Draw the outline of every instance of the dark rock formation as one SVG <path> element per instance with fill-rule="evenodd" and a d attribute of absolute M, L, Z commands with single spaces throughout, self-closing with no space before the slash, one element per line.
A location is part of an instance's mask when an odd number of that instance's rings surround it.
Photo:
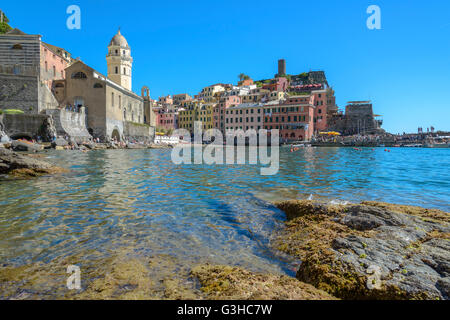
<path fill-rule="evenodd" d="M 49 142 L 53 141 L 53 139 L 57 137 L 57 133 L 55 125 L 52 117 L 47 117 L 43 122 L 43 123 L 39 131 L 39 136 L 43 139 L 41 140 L 45 142 Z"/>
<path fill-rule="evenodd" d="M 9 174 L 15 176 L 30 177 L 61 172 L 65 171 L 64 169 L 56 167 L 44 161 L 36 159 L 33 157 L 21 154 L 2 148 L 0 148 L 0 174 Z"/>
<path fill-rule="evenodd" d="M 276 204 L 286 212 L 288 219 L 286 232 L 276 241 L 279 249 L 300 258 L 302 263 L 297 275 L 297 279 L 311 284 L 330 293 L 337 297 L 347 299 L 450 299 L 450 293 L 450 214 L 439 210 L 432 210 L 409 206 L 400 206 L 381 203 L 368 202 L 357 205 L 329 205 L 308 201 L 291 201 Z"/>

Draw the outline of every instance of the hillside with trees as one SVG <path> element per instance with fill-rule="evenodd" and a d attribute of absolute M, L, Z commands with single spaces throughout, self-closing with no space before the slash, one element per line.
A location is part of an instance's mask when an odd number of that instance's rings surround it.
<path fill-rule="evenodd" d="M 12 29 L 10 25 L 9 24 L 9 20 L 2 10 L 0 10 L 0 34 L 4 34 Z"/>

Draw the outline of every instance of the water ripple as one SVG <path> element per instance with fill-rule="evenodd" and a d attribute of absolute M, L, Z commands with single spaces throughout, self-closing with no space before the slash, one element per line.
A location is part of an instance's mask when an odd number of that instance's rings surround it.
<path fill-rule="evenodd" d="M 0 181 L 0 262 L 21 264 L 39 261 L 46 262 L 73 254 L 80 254 L 88 259 L 93 250 L 105 254 L 120 247 L 142 255 L 169 254 L 186 261 L 207 262 L 240 265 L 256 271 L 291 273 L 292 261 L 270 248 L 270 235 L 283 225 L 284 215 L 269 203 L 273 200 L 314 197 L 349 201 L 376 200 L 450 210 L 450 149 L 394 149 L 388 153 L 381 149 L 357 151 L 349 148 L 309 148 L 292 153 L 282 147 L 280 158 L 280 172 L 274 176 L 260 176 L 258 166 L 241 165 L 219 166 L 194 165 L 176 166 L 170 162 L 170 150 L 106 150 L 83 153 L 67 151 L 49 153 L 51 160 L 61 166 L 70 168 L 72 172 L 56 177 L 44 177 L 32 180 Z"/>

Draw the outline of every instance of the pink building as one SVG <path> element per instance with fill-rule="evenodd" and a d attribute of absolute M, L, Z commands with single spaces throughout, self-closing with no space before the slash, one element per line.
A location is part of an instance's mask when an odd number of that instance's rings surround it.
<path fill-rule="evenodd" d="M 278 78 L 272 79 L 270 83 L 264 84 L 262 88 L 265 89 L 272 91 L 286 91 L 289 86 L 289 81 L 284 77 L 280 77 Z"/>
<path fill-rule="evenodd" d="M 240 104 L 240 105 L 229 107 L 225 112 L 225 131 L 236 130 L 241 130 L 245 131 L 253 129 L 257 131 L 263 129 L 264 119 L 264 104 Z"/>
<path fill-rule="evenodd" d="M 222 96 L 219 101 L 219 102 L 213 109 L 213 122 L 214 128 L 216 128 L 223 132 L 224 132 L 225 128 L 225 125 L 226 111 L 229 107 L 239 105 L 241 102 L 241 98 L 238 96 L 235 95 L 231 96 Z"/>
<path fill-rule="evenodd" d="M 266 106 L 264 112 L 264 128 L 268 130 L 279 129 L 280 142 L 285 142 L 310 140 L 314 133 L 314 113 L 315 109 L 314 104 L 314 96 L 290 96 L 284 103 L 277 105 Z"/>
<path fill-rule="evenodd" d="M 49 89 L 52 89 L 52 85 L 54 80 L 61 80 L 65 79 L 65 70 L 69 64 L 69 59 L 63 56 L 63 54 L 57 53 L 55 47 L 41 42 L 41 57 L 40 61 L 41 67 L 41 78 L 47 85 Z"/>
<path fill-rule="evenodd" d="M 178 112 L 174 110 L 169 110 L 161 108 L 157 111 L 156 116 L 156 126 L 159 128 L 163 128 L 166 130 L 174 129 L 172 130 L 178 129 Z"/>
<path fill-rule="evenodd" d="M 330 110 L 336 109 L 335 104 L 336 106 L 334 92 L 331 90 L 319 90 L 317 91 L 312 91 L 311 93 L 314 97 L 314 107 L 315 105 L 314 120 L 315 132 L 326 131 L 328 128 L 328 120 L 327 115 Z"/>

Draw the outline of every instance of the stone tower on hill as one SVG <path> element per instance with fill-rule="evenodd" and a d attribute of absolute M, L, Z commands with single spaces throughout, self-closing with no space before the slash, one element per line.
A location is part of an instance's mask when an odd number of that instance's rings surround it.
<path fill-rule="evenodd" d="M 108 54 L 106 58 L 108 67 L 108 78 L 117 84 L 121 86 L 130 91 L 132 90 L 132 67 L 133 59 L 131 56 L 131 51 L 126 39 L 121 33 L 119 29 L 116 35 L 112 39 L 108 47 Z"/>

